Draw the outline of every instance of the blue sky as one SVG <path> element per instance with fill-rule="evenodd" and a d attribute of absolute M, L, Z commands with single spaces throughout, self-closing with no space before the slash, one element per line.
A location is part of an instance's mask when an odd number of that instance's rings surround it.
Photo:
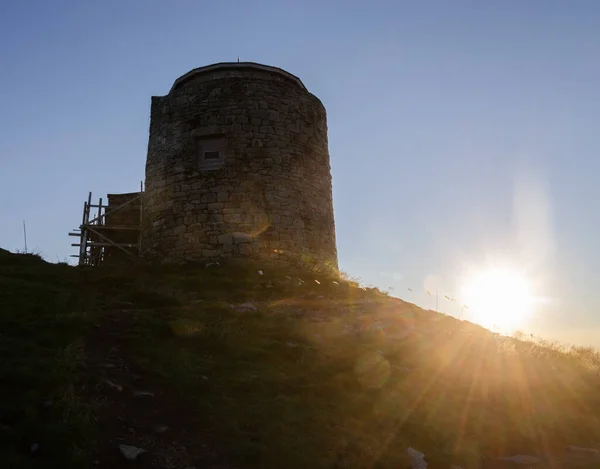
<path fill-rule="evenodd" d="M 222 61 L 253 61 L 281 67 L 300 77 L 327 107 L 340 267 L 368 284 L 393 288 L 393 294 L 432 308 L 435 302 L 423 292 L 429 286 L 452 295 L 459 291 L 465 271 L 492 263 L 507 263 L 526 273 L 538 298 L 534 317 L 524 330 L 573 343 L 600 345 L 600 252 L 597 239 L 600 230 L 599 137 L 596 130 L 600 108 L 600 3 L 593 1 L 499 1 L 244 2 L 141 1 L 29 1 L 0 3 L 0 247 L 22 250 L 22 220 L 27 222 L 29 247 L 40 250 L 49 261 L 64 260 L 72 251 L 67 233 L 79 223 L 82 202 L 90 189 L 96 196 L 137 190 L 144 173 L 151 95 L 166 95 L 174 79 L 195 67 Z M 458 306 L 440 301 L 440 309 L 456 315 Z"/>

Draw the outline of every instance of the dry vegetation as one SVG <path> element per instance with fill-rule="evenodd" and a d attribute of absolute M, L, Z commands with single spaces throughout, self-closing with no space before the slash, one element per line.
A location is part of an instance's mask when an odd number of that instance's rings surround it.
<path fill-rule="evenodd" d="M 500 456 L 522 453 L 557 460 L 567 445 L 597 447 L 600 441 L 600 357 L 593 349 L 563 347 L 558 344 L 500 336 L 471 323 L 429 311 L 332 275 L 256 266 L 237 266 L 93 270 L 46 263 L 37 257 L 0 252 L 0 428 L 0 467 L 87 467 L 98 457 L 96 418 L 103 406 L 94 397 L 99 385 L 85 365 L 86 338 L 107 314 L 121 314 L 128 324 L 120 335 L 137 370 L 178 396 L 173 406 L 198 417 L 204 424 L 197 434 L 235 467 L 278 468 L 406 468 L 403 452 L 409 445 L 426 453 L 432 469 L 459 465 L 467 469 L 487 467 Z M 31 444 L 38 442 L 43 450 L 31 452 Z"/>

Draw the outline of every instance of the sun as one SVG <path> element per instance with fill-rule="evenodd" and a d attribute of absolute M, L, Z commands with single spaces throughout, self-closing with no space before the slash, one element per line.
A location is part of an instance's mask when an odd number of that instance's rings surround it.
<path fill-rule="evenodd" d="M 528 281 L 525 276 L 513 270 L 501 268 L 494 268 L 482 271 L 472 276 L 465 286 L 464 291 L 464 299 L 474 320 L 483 326 L 491 328 L 497 327 L 503 330 L 512 330 L 524 324 L 531 315 L 532 311 L 532 298 Z"/>

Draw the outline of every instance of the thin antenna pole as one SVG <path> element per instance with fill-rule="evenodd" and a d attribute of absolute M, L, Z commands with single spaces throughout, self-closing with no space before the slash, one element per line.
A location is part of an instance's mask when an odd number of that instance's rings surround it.
<path fill-rule="evenodd" d="M 140 181 L 140 211 L 139 224 L 138 247 L 138 254 L 141 258 L 142 252 L 142 234 L 143 214 L 143 199 L 144 195 L 143 193 L 144 189 L 143 185 L 143 181 Z"/>
<path fill-rule="evenodd" d="M 23 230 L 24 236 L 25 254 L 29 253 L 28 252 L 27 241 L 26 227 L 26 224 L 24 220 L 23 221 Z"/>

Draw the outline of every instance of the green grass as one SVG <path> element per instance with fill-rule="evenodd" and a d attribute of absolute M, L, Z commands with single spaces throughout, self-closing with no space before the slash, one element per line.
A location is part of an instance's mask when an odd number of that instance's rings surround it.
<path fill-rule="evenodd" d="M 540 454 L 569 445 L 596 446 L 600 440 L 600 379 L 597 374 L 598 356 L 594 350 L 563 347 L 556 344 L 500 336 L 473 324 L 426 310 L 332 275 L 256 265 L 207 267 L 152 267 L 119 270 L 78 268 L 47 264 L 34 257 L 0 254 L 0 349 L 3 359 L 0 370 L 0 423 L 8 426 L 0 442 L 0 467 L 38 467 L 42 460 L 50 467 L 78 467 L 94 446 L 94 405 L 82 399 L 87 384 L 80 369 L 84 341 L 91 321 L 128 303 L 137 306 L 124 339 L 132 359 L 138 368 L 180 397 L 172 404 L 197 416 L 203 427 L 195 430 L 229 460 L 247 468 L 398 468 L 407 465 L 403 452 L 408 445 L 425 452 L 434 469 L 457 464 L 467 469 L 481 467 L 482 459 L 517 453 Z M 31 458 L 27 445 L 44 440 L 44 458 Z M 258 310 L 240 312 L 233 306 L 252 301 Z M 44 411 L 46 400 L 51 399 L 50 412 Z"/>
<path fill-rule="evenodd" d="M 81 386 L 78 370 L 82 360 L 82 338 L 89 320 L 84 299 L 76 288 L 71 268 L 47 264 L 36 256 L 28 255 L 15 256 L 0 250 L 0 455 L 0 466 L 4 468 L 53 467 L 80 467 L 86 456 L 86 451 L 93 443 L 93 417 L 91 403 L 81 401 L 76 392 Z M 37 442 L 41 448 L 32 455 L 31 446 Z"/>

